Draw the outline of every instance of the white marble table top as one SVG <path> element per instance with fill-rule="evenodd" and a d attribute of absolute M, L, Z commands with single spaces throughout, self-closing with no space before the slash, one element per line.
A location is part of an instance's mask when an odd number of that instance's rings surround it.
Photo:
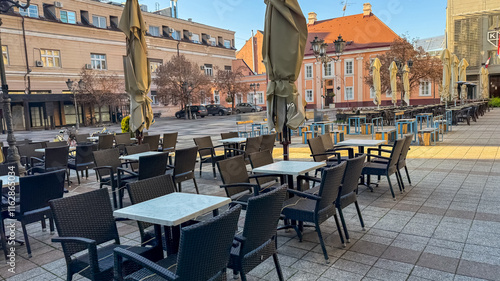
<path fill-rule="evenodd" d="M 353 139 L 351 140 L 347 140 L 340 142 L 337 143 L 336 146 L 377 146 L 381 144 L 385 144 L 386 142 L 386 140 L 367 140 L 357 139 Z"/>
<path fill-rule="evenodd" d="M 139 221 L 168 226 L 175 226 L 221 207 L 227 205 L 231 202 L 230 198 L 187 193 L 176 192 L 170 194 L 117 210 L 112 214 L 116 217 L 125 218 Z"/>
<path fill-rule="evenodd" d="M 139 161 L 139 158 L 143 156 L 148 156 L 160 154 L 164 153 L 168 153 L 167 152 L 151 151 L 147 151 L 149 152 L 144 152 L 135 154 L 120 156 L 119 158 L 120 160 L 133 161 Z"/>
<path fill-rule="evenodd" d="M 45 149 L 47 148 L 39 148 L 34 150 L 36 151 L 35 152 L 41 153 L 45 153 Z M 75 151 L 76 149 L 76 147 L 69 147 L 69 151 Z"/>
<path fill-rule="evenodd" d="M 99 138 L 98 136 L 90 136 L 92 137 L 87 137 L 88 140 L 96 141 L 100 139 Z"/>
<path fill-rule="evenodd" d="M 5 176 L 0 176 L 0 180 L 2 181 L 2 187 L 8 187 L 9 185 L 9 177 L 11 177 L 10 181 L 14 181 L 14 182 L 17 186 L 19 183 L 19 176 L 13 176 L 3 175 Z"/>
<path fill-rule="evenodd" d="M 296 161 L 281 161 L 259 167 L 252 170 L 255 173 L 270 174 L 295 175 L 303 175 L 311 171 L 313 171 L 319 168 L 326 166 L 326 162 L 318 162 Z"/>
<path fill-rule="evenodd" d="M 246 142 L 246 138 L 242 138 L 236 137 L 235 138 L 231 138 L 220 140 L 222 143 L 242 143 Z"/>

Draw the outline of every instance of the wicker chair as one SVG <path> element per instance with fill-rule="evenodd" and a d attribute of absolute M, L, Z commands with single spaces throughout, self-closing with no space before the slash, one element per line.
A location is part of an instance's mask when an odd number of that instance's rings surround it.
<path fill-rule="evenodd" d="M 52 211 L 59 237 L 53 238 L 52 242 L 61 243 L 67 267 L 67 281 L 72 280 L 72 276 L 77 273 L 91 280 L 100 281 L 113 280 L 113 267 L 114 263 L 113 250 L 119 248 L 123 248 L 153 260 L 159 260 L 163 254 L 160 247 L 136 247 L 121 245 L 107 189 L 101 189 L 50 201 L 50 207 Z M 136 271 L 140 267 L 135 267 L 127 261 L 123 267 L 127 274 Z M 74 257 L 75 253 L 87 251 L 85 254 Z M 101 246 L 109 241 L 114 243 Z"/>
<path fill-rule="evenodd" d="M 76 134 L 75 137 L 76 143 L 79 144 L 86 144 L 90 142 L 88 138 L 89 136 L 89 134 Z"/>
<path fill-rule="evenodd" d="M 163 175 L 161 176 L 155 177 L 134 182 L 127 184 L 127 188 L 130 198 L 131 204 L 136 204 L 152 199 L 166 195 L 175 192 L 175 185 L 170 175 Z M 137 221 L 138 226 L 141 237 L 141 245 L 151 245 L 155 246 L 157 243 L 154 232 L 147 232 L 146 229 L 153 225 L 145 222 Z"/>
<path fill-rule="evenodd" d="M 98 150 L 102 150 L 109 149 L 113 148 L 114 140 L 114 135 L 108 134 L 104 134 L 106 135 L 99 135 L 98 138 Z"/>
<path fill-rule="evenodd" d="M 69 149 L 68 145 L 59 147 L 45 148 L 45 155 L 44 160 L 36 157 L 31 157 L 30 165 L 31 167 L 29 172 L 32 174 L 39 173 L 44 173 L 48 172 L 62 169 L 66 170 L 68 165 Z M 69 174 L 67 180 L 70 186 Z"/>
<path fill-rule="evenodd" d="M 46 218 L 49 218 L 49 223 L 50 231 L 54 232 L 54 227 L 52 218 L 52 214 L 48 205 L 50 200 L 63 197 L 64 191 L 65 169 L 61 170 L 49 172 L 37 175 L 22 177 L 19 179 L 20 183 L 20 205 L 16 206 L 14 213 L 14 216 L 11 216 L 9 211 L 2 211 L 2 226 L 3 224 L 3 220 L 9 218 L 18 220 L 21 224 L 24 236 L 24 241 L 26 245 L 28 255 L 31 259 L 31 249 L 28 234 L 26 229 L 26 225 L 36 222 L 41 221 L 44 231 L 46 227 Z"/>
<path fill-rule="evenodd" d="M 215 164 L 220 160 L 224 159 L 226 155 L 222 155 L 216 156 L 215 149 L 219 147 L 225 147 L 222 145 L 214 146 L 210 137 L 211 136 L 205 136 L 207 137 L 194 138 L 195 145 L 198 147 L 198 152 L 200 160 L 200 177 L 202 173 L 202 163 L 211 163 L 212 165 L 213 175 L 216 180 Z"/>
<path fill-rule="evenodd" d="M 233 138 L 237 138 L 239 137 L 238 132 L 230 132 L 226 133 L 221 133 L 221 139 L 226 139 Z"/>
<path fill-rule="evenodd" d="M 232 269 L 235 276 L 239 271 L 242 281 L 246 281 L 246 274 L 267 259 L 272 256 L 274 261 L 279 280 L 284 280 L 278 258 L 276 246 L 276 231 L 281 211 L 286 194 L 286 185 L 272 191 L 250 198 L 248 202 L 245 218 L 245 223 L 242 233 L 235 236 L 235 242 L 231 251 L 231 256 L 228 268 Z"/>
<path fill-rule="evenodd" d="M 263 151 L 267 150 L 268 151 L 269 151 L 272 155 L 275 144 L 276 136 L 278 134 L 274 133 L 272 134 L 262 135 L 262 141 L 260 146 L 260 150 Z"/>
<path fill-rule="evenodd" d="M 399 177 L 402 188 L 404 191 L 404 185 L 402 177 L 401 171 L 404 167 L 406 173 L 409 184 L 411 185 L 411 180 L 408 171 L 406 163 L 407 156 L 411 146 L 411 142 L 413 141 L 413 136 L 412 134 L 408 134 L 404 136 L 405 141 L 401 150 L 401 152 L 398 163 L 397 164 L 398 171 L 397 176 Z M 370 161 L 372 162 L 381 163 L 382 163 L 386 164 L 389 160 L 387 159 L 375 158 Z M 381 150 L 379 153 L 380 156 L 383 151 L 382 148 L 387 147 L 391 148 L 394 146 L 390 144 L 383 144 L 378 146 Z M 379 175 L 379 179 L 380 181 L 380 177 Z"/>
<path fill-rule="evenodd" d="M 363 154 L 355 158 L 347 160 L 346 168 L 343 177 L 342 182 L 342 186 L 334 203 L 339 213 L 339 216 L 342 223 L 346 240 L 350 243 L 350 238 L 342 210 L 346 207 L 354 203 L 356 208 L 357 213 L 363 230 L 365 230 L 364 222 L 361 213 L 357 200 L 357 196 L 356 192 L 358 187 L 359 179 L 367 156 Z"/>
<path fill-rule="evenodd" d="M 126 162 L 122 163 L 119 158 L 120 157 L 119 148 L 95 151 L 93 153 L 95 167 L 94 168 L 101 188 L 105 185 L 111 187 L 114 208 L 118 208 L 117 192 L 119 179 L 125 179 L 133 176 L 130 175 L 123 175 L 119 173 L 117 168 L 130 163 Z"/>
<path fill-rule="evenodd" d="M 155 280 L 195 281 L 199 280 L 227 281 L 226 270 L 230 254 L 229 250 L 233 242 L 234 235 L 237 229 L 237 224 L 242 207 L 236 206 L 218 216 L 208 220 L 182 229 L 178 254 L 169 256 L 165 259 L 159 261 L 155 263 L 131 251 L 122 249 L 115 249 L 115 280 L 119 281 L 124 280 L 122 270 L 124 258 L 128 261 L 135 262 L 144 268 L 130 275 L 125 277 L 125 280 L 145 280 L 151 277 Z M 175 271 L 170 269 L 175 267 Z"/>
<path fill-rule="evenodd" d="M 328 262 L 329 259 L 321 231 L 320 226 L 322 223 L 332 216 L 334 217 L 338 232 L 340 237 L 341 242 L 345 247 L 345 244 L 336 212 L 335 207 L 332 203 L 336 200 L 344 173 L 346 166 L 346 161 L 336 166 L 323 169 L 321 179 L 307 176 L 298 176 L 299 189 L 303 180 L 320 182 L 318 192 L 313 194 L 294 190 L 288 190 L 288 192 L 297 195 L 285 201 L 284 206 L 282 210 L 282 214 L 286 220 L 294 220 L 313 223 L 317 233 L 323 252 L 326 261 Z M 298 236 L 300 241 L 302 241 L 302 235 L 301 231 L 297 225 L 291 225 L 287 224 L 280 229 L 294 228 Z"/>
<path fill-rule="evenodd" d="M 70 175 L 70 171 L 75 169 L 78 181 L 78 184 L 80 184 L 80 177 L 78 173 L 80 171 L 83 178 L 83 171 L 85 171 L 86 178 L 88 178 L 88 169 L 92 169 L 94 167 L 93 150 L 94 146 L 91 144 L 83 144 L 76 147 L 75 157 L 70 157 L 68 160 L 68 178 Z"/>
<path fill-rule="evenodd" d="M 151 151 L 158 151 L 159 146 L 160 142 L 160 135 L 146 135 L 148 136 L 144 136 L 142 142 L 144 144 L 149 144 L 150 150 Z"/>
<path fill-rule="evenodd" d="M 61 142 L 63 141 L 59 142 L 47 142 L 45 147 L 48 148 L 53 148 L 66 146 L 69 145 L 65 142 Z"/>
<path fill-rule="evenodd" d="M 115 147 L 117 147 L 119 148 L 121 153 L 123 154 L 125 150 L 125 147 L 133 144 L 134 142 L 131 138 L 130 133 L 118 133 L 114 135 Z"/>
<path fill-rule="evenodd" d="M 129 155 L 141 153 L 150 151 L 150 149 L 149 144 L 145 143 L 146 144 L 127 146 L 125 148 L 125 154 Z M 139 167 L 138 166 L 138 162 L 130 163 L 132 171 L 137 171 Z"/>
<path fill-rule="evenodd" d="M 261 144 L 262 142 L 262 136 L 257 136 L 259 137 L 255 137 L 247 138 L 245 145 L 244 150 L 237 149 L 233 148 L 226 148 L 227 151 L 231 151 L 238 152 L 244 155 L 245 161 L 246 164 L 250 164 L 249 155 L 260 151 Z"/>
<path fill-rule="evenodd" d="M 198 147 L 193 147 L 191 148 L 176 150 L 175 162 L 173 166 L 168 166 L 173 170 L 167 172 L 171 172 L 175 183 L 177 184 L 177 191 L 182 192 L 181 182 L 193 179 L 194 186 L 198 195 L 199 193 L 197 183 L 195 177 L 195 169 Z"/>
<path fill-rule="evenodd" d="M 234 157 L 219 161 L 217 164 L 223 183 L 220 187 L 225 189 L 226 195 L 232 199 L 233 203 L 245 205 L 250 197 L 259 195 L 261 191 L 261 186 L 257 183 L 250 183 L 250 179 L 255 179 L 269 177 L 280 177 L 281 180 L 283 175 L 271 174 L 262 174 L 249 176 L 247 171 L 245 162 L 243 156 L 239 155 Z"/>
<path fill-rule="evenodd" d="M 363 169 L 362 174 L 368 176 L 367 184 L 370 185 L 370 176 L 373 175 L 382 176 L 386 176 L 388 181 L 390 190 L 393 197 L 395 201 L 395 196 L 391 181 L 390 180 L 390 176 L 395 173 L 398 173 L 398 169 L 397 165 L 399 161 L 399 159 L 405 140 L 406 139 L 397 139 L 394 143 L 391 150 L 385 150 L 378 148 L 369 148 L 367 152 L 368 160 Z M 391 155 L 388 157 L 379 155 L 371 154 L 372 151 L 376 151 L 380 153 L 385 152 Z M 372 162 L 373 158 L 387 160 L 387 163 L 378 163 L 373 160 Z M 400 191 L 402 192 L 402 188 L 399 176 L 396 177 Z"/>
<path fill-rule="evenodd" d="M 172 160 L 172 156 L 171 153 L 175 152 L 177 141 L 178 136 L 178 132 L 173 132 L 175 133 L 167 133 L 163 134 L 163 139 L 161 147 L 159 151 L 169 152 L 169 164 L 171 165 L 173 164 Z"/>
<path fill-rule="evenodd" d="M 271 154 L 268 150 L 264 150 L 266 151 L 262 151 L 250 154 L 249 157 L 252 170 L 253 169 L 264 166 L 270 164 L 274 162 L 273 158 Z M 269 183 L 273 183 L 277 181 L 277 177 L 264 177 L 262 178 L 256 178 L 257 183 L 261 186 L 263 186 Z"/>
<path fill-rule="evenodd" d="M 338 165 L 342 160 L 341 153 L 336 150 L 326 151 L 323 141 L 321 137 L 316 137 L 307 140 L 314 162 L 321 162 L 325 161 L 328 167 Z M 352 148 L 339 148 L 339 151 L 343 150 L 347 150 L 349 153 L 349 157 L 350 159 L 353 152 Z M 317 169 L 315 175 L 316 174 L 322 169 Z"/>
<path fill-rule="evenodd" d="M 21 158 L 21 164 L 23 164 L 27 170 L 31 168 L 31 159 L 32 157 L 39 158 L 43 158 L 43 153 L 37 152 L 35 152 L 36 149 L 43 148 L 41 143 L 36 143 L 38 144 L 27 144 L 18 146 L 18 152 Z M 5 157 L 7 157 L 7 154 L 4 154 Z"/>

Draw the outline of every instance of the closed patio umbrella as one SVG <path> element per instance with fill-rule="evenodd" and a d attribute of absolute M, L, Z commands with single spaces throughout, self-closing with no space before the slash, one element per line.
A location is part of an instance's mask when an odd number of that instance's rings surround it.
<path fill-rule="evenodd" d="M 487 68 L 483 67 L 481 67 L 481 84 L 482 98 L 485 99 L 489 99 L 489 72 Z"/>
<path fill-rule="evenodd" d="M 451 71 L 451 54 L 449 50 L 448 49 L 444 49 L 441 54 L 441 59 L 443 66 L 442 90 L 440 94 L 441 98 L 442 101 L 446 102 L 449 100 L 450 94 Z"/>
<path fill-rule="evenodd" d="M 404 100 L 407 106 L 411 105 L 410 104 L 410 91 L 409 72 L 410 70 L 407 64 L 406 66 L 405 64 L 403 76 L 404 95 Z"/>
<path fill-rule="evenodd" d="M 375 94 L 374 99 L 374 103 L 379 107 L 381 103 L 381 86 L 380 73 L 381 63 L 379 59 L 380 58 L 375 58 L 371 66 L 372 70 L 373 84 Z"/>
<path fill-rule="evenodd" d="M 125 33 L 126 37 L 126 43 L 127 55 L 124 59 L 125 89 L 130 96 L 130 126 L 131 130 L 141 132 L 144 128 L 149 129 L 150 125 L 154 122 L 151 104 L 152 100 L 147 95 L 150 89 L 151 81 L 151 75 L 147 57 L 147 47 L 145 38 L 146 28 L 139 5 L 138 0 L 127 0 L 119 24 L 119 29 Z"/>
<path fill-rule="evenodd" d="M 469 65 L 469 64 L 465 58 L 463 58 L 460 63 L 458 67 L 459 67 L 459 81 L 466 82 L 467 76 L 467 68 Z M 467 99 L 467 87 L 464 83 L 461 88 L 461 95 L 460 99 L 463 100 Z"/>
<path fill-rule="evenodd" d="M 262 52 L 267 71 L 269 78 L 269 82 L 266 95 L 267 97 L 267 112 L 269 129 L 275 128 L 277 132 L 283 132 L 282 136 L 284 147 L 284 157 L 286 161 L 288 157 L 288 145 L 290 136 L 287 128 L 296 129 L 305 121 L 305 111 L 303 101 L 295 85 L 301 69 L 308 33 L 306 20 L 299 5 L 297 0 L 264 0 L 267 5 L 265 23 L 263 46 Z"/>
<path fill-rule="evenodd" d="M 396 63 L 393 61 L 391 64 L 389 69 L 390 73 L 390 84 L 391 88 L 392 102 L 394 105 L 395 106 L 397 102 L 397 75 L 398 69 Z"/>
<path fill-rule="evenodd" d="M 458 58 L 454 53 L 452 56 L 451 81 L 450 88 L 450 95 L 454 101 L 455 100 L 458 99 L 458 89 L 457 85 L 459 73 L 459 66 L 460 62 Z"/>

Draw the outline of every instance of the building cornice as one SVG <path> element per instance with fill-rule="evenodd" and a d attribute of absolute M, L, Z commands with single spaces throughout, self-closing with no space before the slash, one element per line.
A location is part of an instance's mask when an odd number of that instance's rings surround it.
<path fill-rule="evenodd" d="M 352 55 L 359 54 L 369 53 L 376 52 L 389 51 L 390 49 L 390 47 L 380 47 L 378 48 L 370 48 L 353 51 L 347 51 L 342 54 L 342 56 Z M 315 56 L 311 55 L 308 55 L 303 58 L 305 59 L 315 59 Z"/>

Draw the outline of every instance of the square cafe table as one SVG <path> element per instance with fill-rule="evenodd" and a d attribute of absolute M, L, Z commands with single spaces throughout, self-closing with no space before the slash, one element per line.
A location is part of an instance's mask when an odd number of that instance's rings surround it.
<path fill-rule="evenodd" d="M 293 176 L 304 175 L 319 168 L 327 166 L 325 162 L 319 162 L 297 161 L 281 161 L 259 167 L 252 170 L 254 173 L 273 174 L 279 174 L 288 176 L 288 181 L 289 188 L 293 188 Z"/>
<path fill-rule="evenodd" d="M 119 158 L 120 160 L 133 161 L 139 161 L 139 158 L 143 156 L 149 156 L 163 153 L 167 153 L 168 152 L 151 151 L 147 151 L 149 152 L 144 152 L 135 154 L 120 156 Z"/>
<path fill-rule="evenodd" d="M 235 137 L 233 138 L 223 139 L 219 141 L 222 142 L 224 144 L 240 144 L 246 142 L 247 139 L 245 138 Z"/>
<path fill-rule="evenodd" d="M 347 140 L 337 143 L 337 146 L 358 146 L 358 152 L 360 153 L 364 153 L 364 147 L 366 146 L 375 147 L 379 145 L 387 143 L 386 142 L 386 140 L 367 140 L 357 139 L 353 139 L 351 140 Z"/>
<path fill-rule="evenodd" d="M 161 238 L 161 226 L 178 226 L 185 222 L 194 219 L 199 216 L 212 211 L 214 216 L 218 215 L 218 208 L 222 207 L 231 203 L 231 199 L 226 197 L 221 197 L 196 194 L 175 192 L 170 194 L 146 201 L 114 211 L 113 215 L 118 218 L 125 218 L 150 223 L 155 225 L 155 232 L 158 243 L 157 245 L 162 245 Z M 167 252 L 169 255 L 177 252 L 179 242 L 177 239 L 167 238 Z M 164 232 L 168 234 L 169 230 Z"/>

